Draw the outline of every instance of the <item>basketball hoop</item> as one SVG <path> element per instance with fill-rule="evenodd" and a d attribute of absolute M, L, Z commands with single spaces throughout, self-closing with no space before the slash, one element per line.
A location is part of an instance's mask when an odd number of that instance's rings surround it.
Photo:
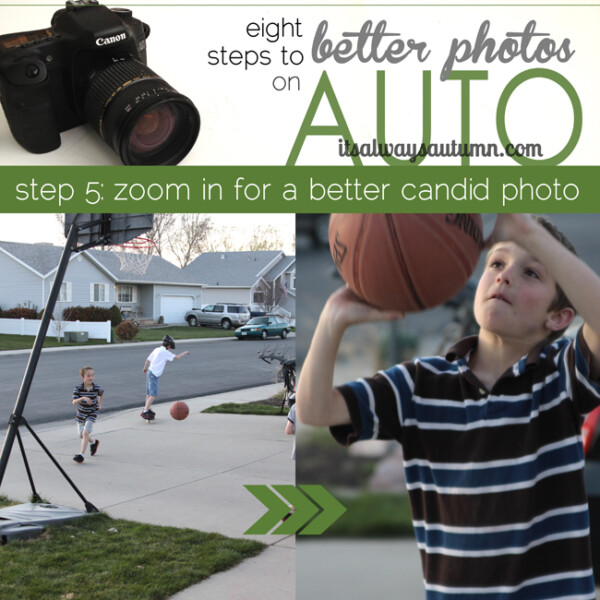
<path fill-rule="evenodd" d="M 135 274 L 143 275 L 146 272 L 157 244 L 150 239 L 143 236 L 139 236 L 125 243 L 114 245 L 113 253 L 118 257 L 121 266 L 120 270 Z"/>

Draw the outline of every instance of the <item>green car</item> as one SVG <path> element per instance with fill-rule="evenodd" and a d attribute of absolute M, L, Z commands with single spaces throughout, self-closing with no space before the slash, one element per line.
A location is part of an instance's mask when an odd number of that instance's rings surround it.
<path fill-rule="evenodd" d="M 266 339 L 270 336 L 279 336 L 283 339 L 286 338 L 291 328 L 290 324 L 283 319 L 277 316 L 268 316 L 256 317 L 252 318 L 243 326 L 235 330 L 234 334 L 240 340 L 247 338 L 257 338 Z"/>

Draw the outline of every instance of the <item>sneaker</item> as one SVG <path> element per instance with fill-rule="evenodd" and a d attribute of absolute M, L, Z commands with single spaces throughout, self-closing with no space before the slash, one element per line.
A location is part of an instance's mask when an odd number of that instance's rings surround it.
<path fill-rule="evenodd" d="M 155 418 L 155 414 L 156 414 L 153 410 L 149 409 L 147 410 L 149 411 L 147 411 L 152 418 Z"/>
<path fill-rule="evenodd" d="M 90 453 L 93 457 L 96 453 L 99 445 L 99 440 L 96 438 L 95 442 L 90 445 Z"/>
<path fill-rule="evenodd" d="M 151 412 L 153 411 L 148 411 L 144 410 L 140 415 L 143 419 L 149 420 L 153 420 L 155 418 L 154 413 Z"/>
<path fill-rule="evenodd" d="M 80 463 L 84 462 L 84 458 L 83 455 L 79 454 L 76 454 L 73 458 L 74 461 Z"/>

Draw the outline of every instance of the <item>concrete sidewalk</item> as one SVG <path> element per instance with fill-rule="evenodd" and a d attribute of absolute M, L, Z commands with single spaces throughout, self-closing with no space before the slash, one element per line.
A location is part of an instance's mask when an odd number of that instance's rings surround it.
<path fill-rule="evenodd" d="M 153 524 L 192 528 L 233 537 L 244 537 L 244 532 L 267 511 L 243 486 L 247 484 L 291 484 L 295 482 L 294 463 L 291 459 L 292 439 L 285 434 L 285 419 L 276 417 L 211 414 L 200 414 L 205 407 L 226 402 L 244 402 L 269 398 L 282 388 L 279 384 L 186 400 L 191 414 L 183 421 L 175 421 L 168 415 L 169 404 L 155 404 L 157 420 L 149 425 L 140 418 L 138 409 L 100 415 L 93 431 L 100 441 L 97 456 L 87 454 L 82 465 L 71 460 L 80 447 L 74 420 L 36 426 L 34 430 L 90 502 L 113 517 L 129 519 Z M 284 600 L 293 600 L 295 595 L 295 545 L 293 536 L 249 536 L 269 545 L 261 554 L 174 596 L 175 600 L 241 600 L 258 598 Z M 82 509 L 83 503 L 25 428 L 20 428 L 37 491 L 46 501 Z M 18 501 L 27 502 L 31 491 L 19 449 L 15 442 L 0 493 Z"/>

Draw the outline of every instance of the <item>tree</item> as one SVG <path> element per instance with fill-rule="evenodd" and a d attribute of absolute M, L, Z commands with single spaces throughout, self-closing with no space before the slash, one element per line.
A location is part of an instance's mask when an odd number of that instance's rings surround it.
<path fill-rule="evenodd" d="M 274 281 L 268 282 L 262 279 L 254 289 L 254 304 L 258 305 L 259 309 L 267 313 L 272 313 L 284 300 L 287 296 L 287 292 L 281 280 L 279 279 Z"/>
<path fill-rule="evenodd" d="M 208 236 L 212 228 L 212 222 L 210 216 L 198 214 L 182 214 L 177 221 L 177 227 L 169 237 L 168 241 L 170 251 L 175 257 L 181 268 L 187 266 L 198 255 L 204 251 Z"/>
<path fill-rule="evenodd" d="M 259 226 L 255 228 L 250 239 L 246 245 L 245 250 L 255 251 L 280 250 L 283 245 L 279 232 L 274 226 L 269 225 L 267 226 Z"/>
<path fill-rule="evenodd" d="M 204 250 L 213 252 L 248 251 L 280 250 L 284 246 L 279 232 L 273 225 L 266 225 L 254 228 L 250 237 L 247 237 L 247 232 L 238 228 L 228 227 L 221 228 L 213 232 Z"/>
<path fill-rule="evenodd" d="M 176 229 L 177 221 L 177 215 L 173 214 L 155 214 L 154 219 L 153 226 L 151 230 L 145 234 L 146 237 L 154 242 L 154 245 L 149 245 L 148 253 L 152 253 L 156 252 L 161 257 L 168 243 L 169 238 L 173 235 Z"/>
<path fill-rule="evenodd" d="M 222 227 L 217 229 L 212 230 L 211 234 L 208 239 L 204 250 L 206 252 L 230 252 L 238 250 L 238 245 L 234 240 L 239 234 L 237 228 L 226 227 Z"/>

